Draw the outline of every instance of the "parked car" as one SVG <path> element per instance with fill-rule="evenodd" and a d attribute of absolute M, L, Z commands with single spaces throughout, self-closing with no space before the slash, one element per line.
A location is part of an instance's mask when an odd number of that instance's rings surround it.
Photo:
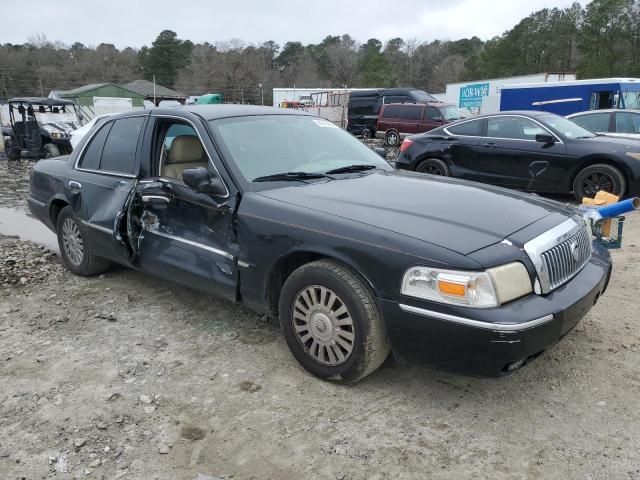
<path fill-rule="evenodd" d="M 70 132 L 80 127 L 80 122 L 75 105 L 72 101 L 51 98 L 22 97 L 9 99 L 9 109 L 10 129 L 3 130 L 5 150 L 9 159 L 15 160 L 25 157 L 33 159 L 49 158 L 69 154 L 72 149 L 70 142 Z"/>
<path fill-rule="evenodd" d="M 595 133 L 603 134 L 609 136 L 617 136 L 631 138 L 640 139 L 640 110 L 627 110 L 612 109 L 608 110 L 603 110 L 582 112 L 570 115 L 566 117 L 581 126 Z"/>
<path fill-rule="evenodd" d="M 404 140 L 395 163 L 396 168 L 466 179 L 522 190 L 559 193 L 573 193 L 579 202 L 585 197 L 593 197 L 600 189 L 621 196 L 627 195 L 636 196 L 640 191 L 640 143 L 633 140 L 599 136 L 565 118 L 547 112 L 517 111 L 482 116 L 458 122 L 435 129 L 425 134 L 410 136 Z"/>
<path fill-rule="evenodd" d="M 441 102 L 431 102 L 423 104 L 388 104 L 383 106 L 379 114 L 377 126 L 376 137 L 384 139 L 386 145 L 397 146 L 406 135 L 427 132 L 438 127 L 467 117 L 460 109 L 454 105 Z"/>
<path fill-rule="evenodd" d="M 93 127 L 97 121 L 106 117 L 113 115 L 113 113 L 107 113 L 109 114 L 99 115 L 90 120 L 88 123 L 81 127 L 70 132 L 70 142 L 73 149 L 75 149 L 82 139 Z"/>
<path fill-rule="evenodd" d="M 437 101 L 434 97 L 423 91 L 412 88 L 389 88 L 385 89 L 380 89 L 353 91 L 350 94 L 348 106 L 348 114 L 347 131 L 355 135 L 359 135 L 363 138 L 370 138 L 375 135 L 377 127 L 378 115 L 382 106 L 391 103 L 411 103 L 428 102 Z"/>
<path fill-rule="evenodd" d="M 223 297 L 278 318 L 287 344 L 299 364 L 318 377 L 335 382 L 353 382 L 373 372 L 393 350 L 394 355 L 478 375 L 502 375 L 518 369 L 567 334 L 605 291 L 612 266 L 607 251 L 591 242 L 590 231 L 577 209 L 544 199 L 487 185 L 394 170 L 372 150 L 330 122 L 302 111 L 234 105 L 196 106 L 118 114 L 97 124 L 70 157 L 43 161 L 33 166 L 28 204 L 33 214 L 57 234 L 64 266 L 78 275 L 97 275 L 114 262 Z M 176 128 L 184 129 L 173 138 L 166 156 L 161 152 Z"/>

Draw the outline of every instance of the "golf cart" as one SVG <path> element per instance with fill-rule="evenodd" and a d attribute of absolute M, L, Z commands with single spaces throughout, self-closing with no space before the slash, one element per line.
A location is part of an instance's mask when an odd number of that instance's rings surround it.
<path fill-rule="evenodd" d="M 24 97 L 9 99 L 10 128 L 3 128 L 5 151 L 9 159 L 16 160 L 23 156 L 33 159 L 50 158 L 71 153 L 70 132 L 80 127 L 81 122 L 73 101 L 47 98 Z"/>

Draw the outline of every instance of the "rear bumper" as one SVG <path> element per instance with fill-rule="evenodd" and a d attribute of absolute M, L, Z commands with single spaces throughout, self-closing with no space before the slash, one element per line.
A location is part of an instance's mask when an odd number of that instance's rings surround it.
<path fill-rule="evenodd" d="M 39 220 L 55 233 L 55 227 L 52 223 L 49 213 L 49 206 L 48 204 L 37 199 L 30 195 L 27 198 L 27 204 L 32 216 Z"/>
<path fill-rule="evenodd" d="M 445 310 L 444 306 L 405 297 L 398 301 L 378 300 L 385 321 L 389 338 L 396 357 L 408 359 L 459 373 L 480 376 L 498 376 L 510 373 L 535 358 L 566 335 L 593 306 L 607 287 L 611 270 L 609 253 L 597 247 L 591 260 L 578 275 L 565 285 L 546 296 L 532 294 L 496 309 L 479 309 L 461 308 Z"/>

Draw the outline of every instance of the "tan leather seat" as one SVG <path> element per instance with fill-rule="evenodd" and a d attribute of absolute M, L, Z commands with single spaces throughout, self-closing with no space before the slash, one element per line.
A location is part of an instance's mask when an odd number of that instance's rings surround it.
<path fill-rule="evenodd" d="M 169 150 L 167 157 L 167 161 L 163 168 L 162 176 L 173 178 L 182 179 L 182 174 L 184 170 L 192 168 L 207 167 L 206 156 L 200 141 L 197 137 L 190 135 L 182 135 L 174 138 Z"/>

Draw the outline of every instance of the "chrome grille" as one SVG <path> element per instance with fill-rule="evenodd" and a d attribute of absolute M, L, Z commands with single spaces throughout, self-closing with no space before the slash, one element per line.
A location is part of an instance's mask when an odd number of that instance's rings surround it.
<path fill-rule="evenodd" d="M 564 284 L 576 275 L 588 262 L 592 253 L 592 242 L 590 230 L 582 217 L 577 216 L 568 220 L 526 243 L 523 248 L 533 263 L 538 275 L 539 287 L 535 288 L 536 293 L 546 294 Z"/>
<path fill-rule="evenodd" d="M 591 237 L 586 227 L 567 240 L 541 254 L 542 259 L 547 269 L 549 282 L 549 288 L 552 290 L 562 285 L 575 276 L 585 265 L 591 256 Z"/>

